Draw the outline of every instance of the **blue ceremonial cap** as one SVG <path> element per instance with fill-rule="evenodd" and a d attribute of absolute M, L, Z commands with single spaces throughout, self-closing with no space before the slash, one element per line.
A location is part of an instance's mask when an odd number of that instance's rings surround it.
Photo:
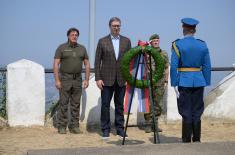
<path fill-rule="evenodd" d="M 188 25 L 192 26 L 196 26 L 199 22 L 198 20 L 191 18 L 183 18 L 181 21 L 182 23 Z"/>

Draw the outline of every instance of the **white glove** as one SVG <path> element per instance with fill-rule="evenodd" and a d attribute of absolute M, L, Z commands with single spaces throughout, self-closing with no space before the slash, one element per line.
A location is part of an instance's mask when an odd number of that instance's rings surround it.
<path fill-rule="evenodd" d="M 180 94 L 178 90 L 178 86 L 174 87 L 174 88 L 177 98 L 179 98 Z"/>

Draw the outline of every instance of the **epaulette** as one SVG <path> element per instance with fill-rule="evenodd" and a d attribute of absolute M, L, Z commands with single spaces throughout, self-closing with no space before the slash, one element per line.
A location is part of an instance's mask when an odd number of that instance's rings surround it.
<path fill-rule="evenodd" d="M 196 39 L 202 42 L 206 42 L 200 39 Z"/>
<path fill-rule="evenodd" d="M 177 41 L 181 39 L 177 39 L 172 42 L 173 43 Z"/>
<path fill-rule="evenodd" d="M 173 41 L 172 43 L 172 47 L 173 49 L 173 44 L 177 41 L 181 39 L 177 39 Z"/>
<path fill-rule="evenodd" d="M 175 52 L 178 57 L 180 58 L 180 54 L 179 50 L 176 45 L 176 41 L 180 40 L 181 39 L 176 39 L 176 40 L 172 42 L 172 48 Z"/>

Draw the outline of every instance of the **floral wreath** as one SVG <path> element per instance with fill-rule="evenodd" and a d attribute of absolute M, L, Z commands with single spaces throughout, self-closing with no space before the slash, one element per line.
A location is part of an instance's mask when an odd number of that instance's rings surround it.
<path fill-rule="evenodd" d="M 152 75 L 153 77 L 153 85 L 157 85 L 156 84 L 162 77 L 164 72 L 165 66 L 165 61 L 162 57 L 160 53 L 160 49 L 156 49 L 149 46 L 146 46 L 146 43 L 144 46 L 142 45 L 132 48 L 127 52 L 124 55 L 121 61 L 121 71 L 124 78 L 131 86 L 135 86 L 135 87 L 143 89 L 144 88 L 148 88 L 150 83 L 149 80 L 150 79 L 144 80 L 140 80 L 136 79 L 136 84 L 134 78 L 130 73 L 130 64 L 131 60 L 140 54 L 141 54 L 143 47 L 143 52 L 145 52 L 151 56 L 153 57 L 155 65 L 157 66 L 156 69 L 157 70 L 154 70 Z"/>

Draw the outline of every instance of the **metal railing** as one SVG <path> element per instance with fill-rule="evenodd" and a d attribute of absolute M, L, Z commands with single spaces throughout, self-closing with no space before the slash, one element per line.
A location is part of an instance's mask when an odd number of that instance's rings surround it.
<path fill-rule="evenodd" d="M 2 68 L 4 67 L 0 68 L 0 75 L 2 76 L 0 80 L 0 84 L 1 88 L 0 89 L 1 95 L 5 95 L 3 96 L 1 96 L 0 107 L 0 113 L 5 115 L 5 111 L 3 110 L 5 110 L 3 106 L 6 106 L 2 103 L 5 102 L 6 93 L 5 90 L 2 89 L 4 88 L 3 85 L 6 84 L 6 78 L 7 68 Z M 231 67 L 212 67 L 211 71 L 215 72 L 220 71 L 235 71 L 235 66 Z M 53 73 L 53 69 L 50 69 L 46 68 L 45 71 L 45 73 L 51 74 Z M 94 68 L 91 68 L 90 71 L 92 73 L 94 73 Z M 83 68 L 82 73 L 85 73 L 85 69 L 84 70 Z"/>
<path fill-rule="evenodd" d="M 45 71 L 45 73 L 53 73 L 53 69 L 50 69 L 46 68 Z M 7 72 L 7 68 L 5 68 L 1 67 L 0 70 L 0 72 Z M 91 68 L 90 71 L 92 73 L 94 73 L 94 68 Z M 85 69 L 83 69 L 82 72 L 85 73 Z"/>
<path fill-rule="evenodd" d="M 235 71 L 235 66 L 233 67 L 212 67 L 211 71 Z M 45 72 L 46 73 L 53 73 L 53 69 L 47 69 L 46 67 Z M 1 69 L 0 67 L 0 72 L 7 72 L 7 69 L 2 67 Z M 94 73 L 94 68 L 91 68 L 90 71 L 92 73 Z M 85 73 L 85 69 L 83 69 L 82 72 Z"/>

